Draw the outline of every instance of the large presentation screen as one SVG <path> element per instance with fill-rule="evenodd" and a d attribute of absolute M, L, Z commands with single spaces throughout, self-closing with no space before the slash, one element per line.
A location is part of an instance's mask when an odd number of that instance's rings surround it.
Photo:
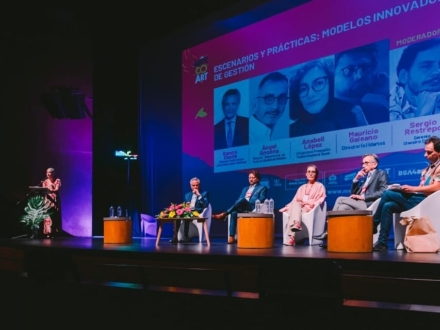
<path fill-rule="evenodd" d="M 440 0 L 378 0 L 364 1 L 342 0 L 313 0 L 290 10 L 186 50 L 182 53 L 183 87 L 183 154 L 203 161 L 217 173 L 258 168 L 267 174 L 274 174 L 286 180 L 304 177 L 304 163 L 320 163 L 322 177 L 328 187 L 350 182 L 352 177 L 338 176 L 360 167 L 360 155 L 373 152 L 383 157 L 393 154 L 408 155 L 422 152 L 427 137 L 440 134 Z M 397 178 L 399 173 L 407 173 L 411 179 L 419 175 L 401 162 L 403 158 L 416 169 L 423 167 L 423 157 L 401 157 L 388 159 L 390 179 Z M 302 163 L 301 171 L 292 167 Z"/>

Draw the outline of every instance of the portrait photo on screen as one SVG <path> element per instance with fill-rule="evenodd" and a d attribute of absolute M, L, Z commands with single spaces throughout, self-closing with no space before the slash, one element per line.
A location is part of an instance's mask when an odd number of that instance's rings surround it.
<path fill-rule="evenodd" d="M 393 50 L 390 55 L 391 74 L 390 85 L 391 92 L 390 99 L 390 121 L 399 120 L 432 115 L 440 113 L 440 38 L 437 38 L 411 44 L 411 45 Z"/>
<path fill-rule="evenodd" d="M 289 134 L 288 130 L 289 120 L 288 102 L 289 98 L 289 83 L 286 70 L 275 71 L 250 79 L 250 100 L 249 143 L 252 144 L 269 142 L 275 140 L 288 138 Z"/>
<path fill-rule="evenodd" d="M 240 82 L 218 88 L 214 90 L 214 149 L 216 150 L 237 147 L 249 144 L 249 108 L 248 85 L 248 81 Z"/>
<path fill-rule="evenodd" d="M 311 61 L 294 67 L 290 76 L 289 105 L 290 115 L 289 136 L 294 137 L 331 131 L 343 128 L 339 123 L 339 118 L 334 115 L 332 104 L 334 98 L 333 94 L 334 88 L 334 67 L 333 56 Z"/>
<path fill-rule="evenodd" d="M 335 68 L 334 85 L 334 93 L 335 99 L 334 103 L 335 115 L 342 119 L 346 128 L 363 126 L 381 123 L 389 121 L 389 103 L 388 99 L 389 93 L 389 43 L 387 39 L 386 40 L 364 45 L 339 52 L 334 55 Z"/>

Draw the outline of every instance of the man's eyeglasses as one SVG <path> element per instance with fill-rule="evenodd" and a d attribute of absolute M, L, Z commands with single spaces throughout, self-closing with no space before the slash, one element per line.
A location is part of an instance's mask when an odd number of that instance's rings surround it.
<path fill-rule="evenodd" d="M 286 94 L 282 94 L 278 96 L 276 96 L 272 94 L 269 94 L 262 97 L 258 97 L 256 98 L 261 98 L 263 99 L 265 104 L 269 105 L 273 104 L 276 99 L 278 100 L 278 104 L 282 105 L 286 104 L 289 98 Z"/>
<path fill-rule="evenodd" d="M 374 164 L 375 162 L 374 161 L 372 162 L 364 161 L 366 162 L 362 162 L 361 165 L 363 165 Z"/>
<path fill-rule="evenodd" d="M 323 76 L 323 77 L 316 78 L 311 84 L 311 88 L 316 92 L 323 90 L 326 87 L 328 78 L 327 76 Z M 299 97 L 302 98 L 306 97 L 308 95 L 310 87 L 306 84 L 301 84 L 299 88 Z"/>
<path fill-rule="evenodd" d="M 351 77 L 358 73 L 360 69 L 362 74 L 368 74 L 372 72 L 373 70 L 373 65 L 370 63 L 364 63 L 356 66 L 352 65 L 346 67 L 341 69 L 338 73 L 342 73 L 345 77 Z"/>

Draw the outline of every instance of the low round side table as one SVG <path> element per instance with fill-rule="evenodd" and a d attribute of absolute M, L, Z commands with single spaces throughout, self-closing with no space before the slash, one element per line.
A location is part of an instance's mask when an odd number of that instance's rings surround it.
<path fill-rule="evenodd" d="M 368 210 L 351 210 L 349 211 L 327 211 L 328 227 L 327 250 L 330 252 L 373 252 L 373 220 L 372 211 Z"/>

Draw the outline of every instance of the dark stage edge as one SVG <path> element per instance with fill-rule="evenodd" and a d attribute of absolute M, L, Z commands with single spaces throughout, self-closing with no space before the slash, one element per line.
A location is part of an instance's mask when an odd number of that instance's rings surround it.
<path fill-rule="evenodd" d="M 173 245 L 168 242 L 169 238 L 161 239 L 159 246 L 155 246 L 155 238 L 133 238 L 132 244 L 103 244 L 103 237 L 61 237 L 52 239 L 0 239 L 0 262 L 24 274 L 39 272 L 51 276 L 64 276 L 67 270 L 69 278 L 85 284 L 132 288 L 145 288 L 145 277 L 138 276 L 139 269 L 149 276 L 148 281 L 149 289 L 169 293 L 176 292 L 219 297 L 253 298 L 248 300 L 276 301 L 291 304 L 295 301 L 306 301 L 314 306 L 318 304 L 340 305 L 351 310 L 390 310 L 408 312 L 423 312 L 440 315 L 440 301 L 436 292 L 440 292 L 440 255 L 436 253 L 408 253 L 402 250 L 365 253 L 332 253 L 318 246 L 297 245 L 293 246 L 283 246 L 281 239 L 276 239 L 274 248 L 267 249 L 246 249 L 227 244 L 225 238 L 212 238 L 210 247 L 205 243 L 195 242 Z M 195 279 L 205 278 L 201 287 Z M 73 266 L 79 274 L 70 274 Z"/>
<path fill-rule="evenodd" d="M 329 252 L 325 249 L 318 246 L 299 245 L 293 246 L 283 246 L 281 239 L 276 239 L 273 248 L 261 249 L 238 248 L 236 244 L 226 244 L 226 238 L 211 238 L 211 246 L 200 242 L 182 243 L 174 245 L 169 243 L 170 238 L 161 238 L 159 246 L 155 245 L 155 238 L 134 238 L 131 244 L 103 244 L 103 237 L 68 237 L 49 239 L 31 239 L 27 238 L 5 239 L 0 239 L 0 246 L 17 248 L 25 250 L 47 248 L 64 251 L 70 250 L 80 253 L 97 253 L 108 256 L 124 254 L 127 258 L 140 255 L 152 257 L 158 254 L 163 255 L 171 255 L 175 258 L 189 257 L 193 258 L 204 259 L 208 257 L 212 260 L 217 257 L 221 259 L 226 256 L 236 258 L 242 258 L 250 260 L 266 259 L 267 258 L 276 259 L 295 258 L 304 259 L 333 260 L 341 262 L 371 262 L 417 264 L 440 264 L 440 253 L 408 253 L 403 250 L 390 249 L 386 251 L 366 253 L 341 253 Z"/>

